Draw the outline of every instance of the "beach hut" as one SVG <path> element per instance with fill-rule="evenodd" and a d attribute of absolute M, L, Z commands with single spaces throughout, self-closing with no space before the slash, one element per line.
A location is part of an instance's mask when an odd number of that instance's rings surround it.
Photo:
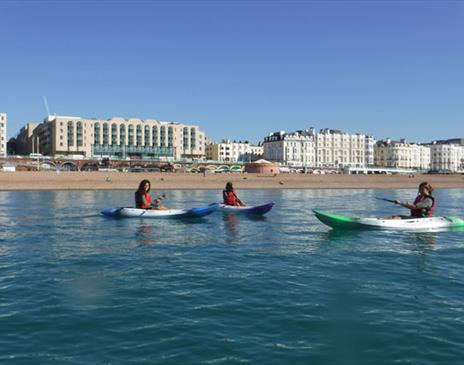
<path fill-rule="evenodd" d="M 279 165 L 263 159 L 259 160 L 245 164 L 245 171 L 248 173 L 273 174 L 280 174 Z"/>

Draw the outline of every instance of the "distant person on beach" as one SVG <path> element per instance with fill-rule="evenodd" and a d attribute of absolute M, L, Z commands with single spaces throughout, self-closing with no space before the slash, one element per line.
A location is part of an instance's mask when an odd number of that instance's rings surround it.
<path fill-rule="evenodd" d="M 143 209 L 165 210 L 169 209 L 163 205 L 158 204 L 164 196 L 160 196 L 160 197 L 153 200 L 153 204 L 151 201 L 150 191 L 151 189 L 151 184 L 149 180 L 142 180 L 139 185 L 138 189 L 135 193 L 135 204 L 136 208 Z"/>
<path fill-rule="evenodd" d="M 225 205 L 234 206 L 246 206 L 237 196 L 235 192 L 233 187 L 232 182 L 227 182 L 225 188 L 225 190 L 223 190 L 223 202 Z"/>
<path fill-rule="evenodd" d="M 432 216 L 436 206 L 435 199 L 432 195 L 433 189 L 431 185 L 427 182 L 422 182 L 419 186 L 419 191 L 417 196 L 413 203 L 402 202 L 398 200 L 395 200 L 395 204 L 397 204 L 405 208 L 410 209 L 411 213 L 410 216 L 404 216 L 400 215 L 388 217 L 385 219 L 400 219 L 421 218 L 430 217 Z"/>

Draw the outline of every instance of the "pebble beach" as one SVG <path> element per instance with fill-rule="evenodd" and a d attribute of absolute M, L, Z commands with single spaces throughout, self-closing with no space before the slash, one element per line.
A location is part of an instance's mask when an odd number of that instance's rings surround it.
<path fill-rule="evenodd" d="M 230 173 L 220 174 L 166 173 L 162 172 L 146 173 L 100 172 L 69 172 L 40 171 L 36 172 L 0 172 L 0 190 L 5 191 L 77 190 L 135 190 L 142 179 L 149 179 L 152 184 L 152 189 L 160 190 L 173 189 L 222 189 L 227 181 L 232 181 L 236 189 L 341 189 L 345 188 L 350 189 L 364 188 L 383 189 L 415 188 L 423 181 L 428 181 L 435 189 L 446 188 L 464 188 L 464 175 L 350 175 L 334 174 L 330 175 L 290 174 L 267 175 L 261 174 L 240 174 Z"/>

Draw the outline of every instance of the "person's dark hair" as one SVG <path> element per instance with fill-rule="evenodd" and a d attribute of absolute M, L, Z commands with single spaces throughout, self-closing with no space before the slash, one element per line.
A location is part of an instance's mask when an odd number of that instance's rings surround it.
<path fill-rule="evenodd" d="M 432 186 L 427 182 L 422 182 L 419 186 L 419 190 L 424 187 L 425 188 L 427 189 L 430 195 L 432 195 L 433 190 L 434 190 Z"/>
<path fill-rule="evenodd" d="M 233 187 L 232 182 L 227 182 L 225 187 L 225 191 L 229 192 L 232 191 L 233 191 Z"/>
<path fill-rule="evenodd" d="M 140 183 L 137 191 L 140 192 L 144 192 L 144 186 L 147 182 L 149 185 L 149 187 L 148 192 L 149 192 L 151 188 L 151 184 L 149 180 L 145 179 L 140 182 Z"/>

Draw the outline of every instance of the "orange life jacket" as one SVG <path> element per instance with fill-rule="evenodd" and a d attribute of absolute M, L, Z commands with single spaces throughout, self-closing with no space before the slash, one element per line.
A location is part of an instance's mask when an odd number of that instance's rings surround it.
<path fill-rule="evenodd" d="M 223 198 L 225 206 L 226 205 L 237 206 L 238 204 L 237 197 L 234 191 L 225 191 L 224 189 L 223 194 Z"/>

